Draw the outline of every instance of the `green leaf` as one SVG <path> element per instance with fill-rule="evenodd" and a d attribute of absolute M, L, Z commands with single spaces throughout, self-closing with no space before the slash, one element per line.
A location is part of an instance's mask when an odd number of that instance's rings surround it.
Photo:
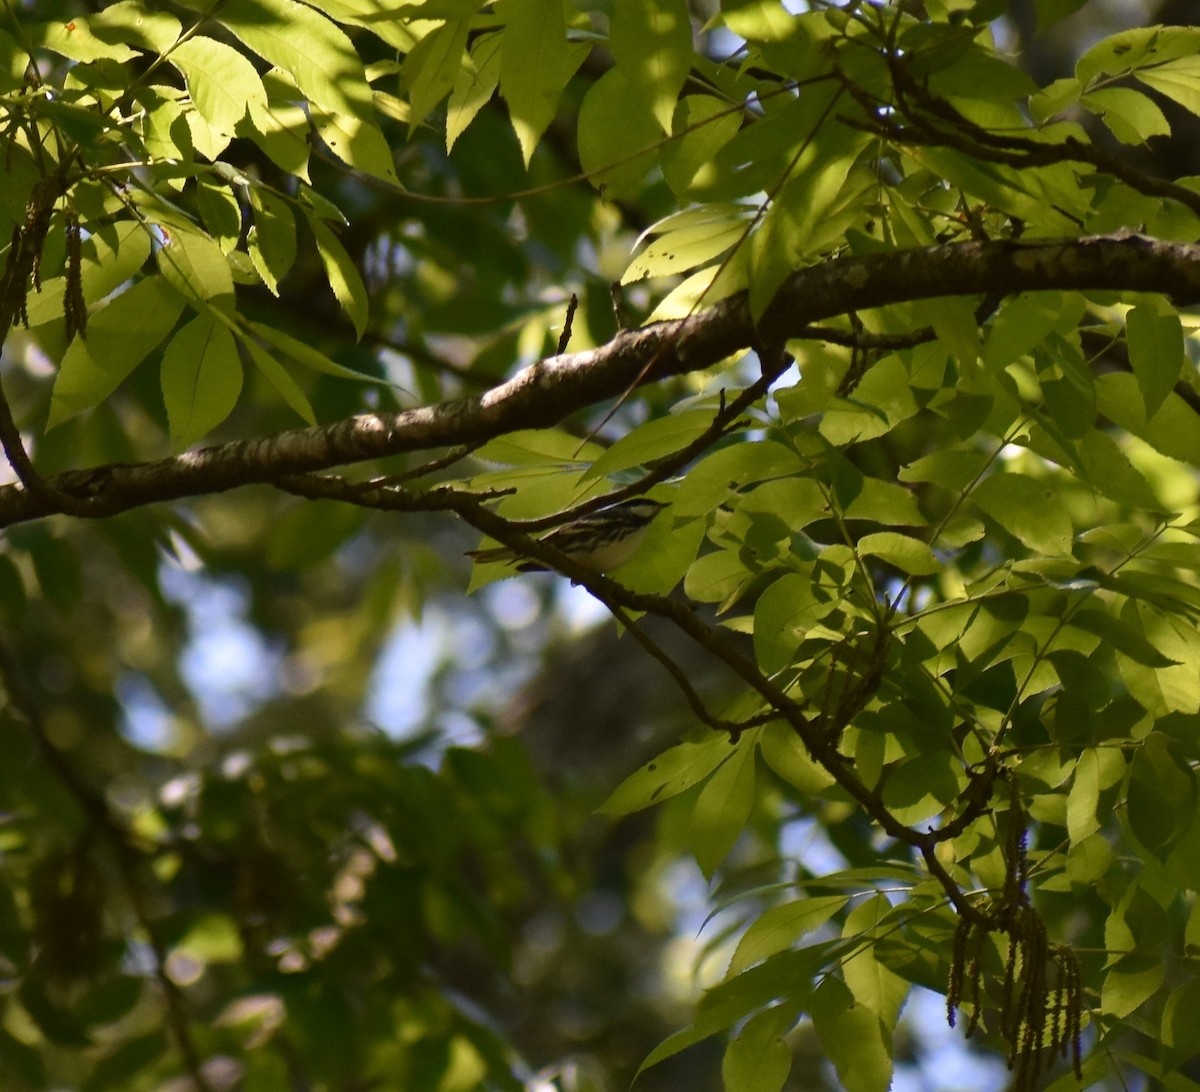
<path fill-rule="evenodd" d="M 278 283 L 292 267 L 297 251 L 295 220 L 290 204 L 280 197 L 262 186 L 249 186 L 249 195 L 254 217 L 254 224 L 247 236 L 247 246 L 250 257 L 263 282 L 273 295 L 278 295 Z"/>
<path fill-rule="evenodd" d="M 338 364 L 313 346 L 279 330 L 261 323 L 252 322 L 247 324 L 249 328 L 266 342 L 304 366 L 318 372 L 345 379 L 355 380 L 361 382 L 380 382 L 377 377 L 363 374 Z"/>
<path fill-rule="evenodd" d="M 1130 599 L 1122 608 L 1121 621 L 1139 635 L 1144 635 L 1152 652 L 1143 651 L 1139 656 L 1118 646 L 1118 666 L 1131 694 L 1149 712 L 1157 717 L 1172 712 L 1193 714 L 1200 710 L 1200 688 L 1196 685 L 1200 676 L 1200 640 L 1194 628 L 1178 617 L 1174 617 Z M 1158 656 L 1175 662 L 1169 666 L 1156 666 L 1142 662 Z"/>
<path fill-rule="evenodd" d="M 781 521 L 790 531 L 798 531 L 816 521 L 828 517 L 831 510 L 829 498 L 817 482 L 808 477 L 776 477 L 757 485 L 742 493 L 740 502 L 737 506 L 738 512 L 752 518 L 761 514 Z M 743 447 L 759 448 L 767 445 L 756 443 L 752 445 L 737 445 Z M 706 510 L 710 512 L 715 509 L 715 505 Z"/>
<path fill-rule="evenodd" d="M 803 937 L 824 925 L 848 903 L 849 894 L 807 898 L 769 908 L 753 920 L 739 942 L 729 965 L 727 977 L 733 977 L 748 967 L 792 946 Z"/>
<path fill-rule="evenodd" d="M 751 239 L 751 270 L 750 293 L 751 317 L 756 323 L 770 304 L 786 278 L 818 254 L 837 244 L 847 225 L 863 217 L 858 197 L 872 182 L 863 174 L 850 172 L 862 145 L 864 135 L 843 127 L 831 127 L 815 149 L 813 157 L 779 189 Z"/>
<path fill-rule="evenodd" d="M 1148 421 L 1144 412 L 1140 385 L 1134 375 L 1115 372 L 1096 377 L 1097 410 L 1115 424 L 1148 443 L 1158 451 L 1180 461 L 1200 465 L 1200 432 L 1190 426 L 1195 413 L 1180 396 L 1173 392 L 1167 395 L 1157 413 Z"/>
<path fill-rule="evenodd" d="M 770 0 L 748 0 L 748 2 L 727 3 L 722 5 L 723 21 L 736 36 L 759 42 L 785 41 L 793 34 L 795 17 L 791 12 Z"/>
<path fill-rule="evenodd" d="M 374 102 L 361 60 L 350 38 L 330 20 L 297 0 L 227 0 L 219 11 L 219 20 L 249 48 L 288 75 L 313 106 L 312 117 L 321 135 L 336 156 L 352 166 L 395 183 L 396 177 L 389 147 L 375 120 Z M 262 115 L 252 112 L 257 126 Z"/>
<path fill-rule="evenodd" d="M 368 317 L 368 301 L 366 288 L 358 271 L 342 244 L 320 218 L 314 215 L 307 215 L 307 219 L 316 239 L 320 255 L 330 284 L 338 301 L 354 324 L 357 338 L 361 339 L 366 329 Z"/>
<path fill-rule="evenodd" d="M 612 68 L 591 86 L 583 99 L 578 116 L 578 146 L 581 165 L 592 184 L 610 198 L 628 197 L 636 192 L 642 181 L 656 162 L 658 145 L 662 142 L 661 128 L 651 113 L 644 110 L 637 88 L 628 81 L 620 68 Z M 630 280 L 628 272 L 622 281 Z"/>
<path fill-rule="evenodd" d="M 911 377 L 898 356 L 887 356 L 871 367 L 856 388 L 852 396 L 834 399 L 822 417 L 819 427 L 822 435 L 833 445 L 840 447 L 885 435 L 899 424 L 915 415 L 919 410 L 912 388 Z"/>
<path fill-rule="evenodd" d="M 91 30 L 96 37 L 107 42 L 122 42 L 156 53 L 164 53 L 174 45 L 181 33 L 181 22 L 172 14 L 147 10 L 147 6 L 139 0 L 122 0 L 106 7 L 91 18 Z"/>
<path fill-rule="evenodd" d="M 935 816 L 957 797 L 965 786 L 965 777 L 960 766 L 947 751 L 925 754 L 902 761 L 898 767 L 889 770 L 883 785 L 883 797 L 889 808 L 900 822 L 911 825 L 923 822 Z"/>
<path fill-rule="evenodd" d="M 1113 849 L 1109 841 L 1101 834 L 1092 834 L 1073 844 L 1068 854 L 1065 873 L 1073 889 L 1093 887 L 1106 875 L 1113 861 Z"/>
<path fill-rule="evenodd" d="M 262 78 L 268 97 L 266 105 L 251 104 L 247 120 L 239 126 L 238 134 L 254 141 L 279 168 L 304 180 L 308 179 L 307 165 L 310 153 L 308 112 L 295 100 L 302 97 L 292 81 L 277 69 L 273 69 Z"/>
<path fill-rule="evenodd" d="M 754 799 L 755 779 L 755 730 L 741 736 L 727 760 L 717 769 L 700 794 L 692 814 L 690 827 L 691 849 L 706 877 L 711 877 L 745 828 Z"/>
<path fill-rule="evenodd" d="M 1089 608 L 1073 612 L 1068 620 L 1070 625 L 1100 637 L 1105 643 L 1136 662 L 1154 668 L 1168 667 L 1179 662 L 1166 656 L 1140 632 L 1123 620 L 1115 617 L 1101 608 Z"/>
<path fill-rule="evenodd" d="M 683 198 L 688 196 L 694 187 L 702 189 L 717 181 L 714 157 L 737 133 L 741 125 L 740 110 L 713 95 L 687 95 L 676 105 L 672 130 L 677 139 L 662 148 L 662 165 L 664 177 L 676 196 Z"/>
<path fill-rule="evenodd" d="M 7 31 L 0 30 L 0 93 L 7 94 L 21 87 L 30 58 L 28 54 Z"/>
<path fill-rule="evenodd" d="M 111 294 L 141 269 L 150 253 L 150 242 L 147 230 L 138 220 L 123 220 L 99 228 L 82 242 L 80 277 L 84 300 L 90 307 Z M 64 305 L 65 277 L 59 276 L 44 281 L 39 292 L 32 293 L 28 298 L 27 313 L 29 326 L 34 327 L 62 318 Z"/>
<path fill-rule="evenodd" d="M 313 9 L 292 0 L 227 0 L 218 13 L 220 22 L 248 47 L 265 60 L 288 73 L 301 93 L 315 105 L 329 112 L 369 116 L 371 98 L 361 60 L 350 38 L 332 22 Z"/>
<path fill-rule="evenodd" d="M 228 185 L 214 183 L 202 178 L 197 180 L 196 199 L 204 225 L 226 255 L 235 248 L 241 237 L 242 219 L 241 209 L 236 198 Z"/>
<path fill-rule="evenodd" d="M 75 13 L 69 20 L 55 20 L 42 24 L 34 24 L 25 28 L 33 47 L 49 50 L 75 61 L 87 63 L 105 59 L 125 64 L 139 55 L 127 46 L 96 35 L 92 29 L 89 18 Z"/>
<path fill-rule="evenodd" d="M 621 583 L 634 592 L 664 595 L 668 595 L 684 577 L 700 548 L 705 532 L 705 522 L 699 519 L 679 520 L 667 515 L 652 524 L 643 543 L 631 561 L 624 563 L 619 570 Z"/>
<path fill-rule="evenodd" d="M 814 994 L 811 1010 L 814 1027 L 826 1054 L 835 1066 L 843 1088 L 848 1092 L 887 1092 L 891 1085 L 893 1072 L 890 1041 L 886 1039 L 883 1026 L 878 1016 L 868 1008 L 858 1004 L 846 984 L 832 975 L 825 978 Z"/>
<path fill-rule="evenodd" d="M 790 726 L 779 722 L 772 722 L 764 727 L 759 737 L 760 754 L 770 770 L 788 784 L 807 794 L 815 794 L 823 791 L 834 784 L 833 776 L 813 759 Z"/>
<path fill-rule="evenodd" d="M 498 87 L 500 75 L 502 35 L 493 33 L 479 37 L 469 52 L 470 61 L 461 65 L 456 76 L 449 98 L 446 127 L 446 151 L 450 152 L 458 138 L 492 96 Z"/>
<path fill-rule="evenodd" d="M 1040 90 L 1030 98 L 1029 105 L 1033 117 L 1041 123 L 1067 111 L 1078 102 L 1082 92 L 1081 82 L 1075 78 L 1068 77 L 1056 80 Z"/>
<path fill-rule="evenodd" d="M 701 782 L 731 756 L 732 748 L 728 739 L 715 733 L 698 743 L 683 743 L 664 752 L 633 773 L 614 790 L 599 810 L 603 813 L 616 816 L 628 814 L 669 798 Z"/>
<path fill-rule="evenodd" d="M 66 615 L 77 607 L 84 588 L 84 581 L 81 561 L 78 551 L 65 539 L 48 535 L 38 539 L 29 549 L 30 557 L 39 586 L 45 599 L 59 612 Z"/>
<path fill-rule="evenodd" d="M 1093 748 L 1083 752 L 1076 763 L 1073 782 L 1067 801 L 1067 831 L 1073 846 L 1100 829 L 1101 823 L 1097 813 L 1100 790 L 1100 760 L 1098 752 Z"/>
<path fill-rule="evenodd" d="M 1172 309 L 1145 304 L 1140 304 L 1129 312 L 1126 326 L 1130 361 L 1140 389 L 1147 419 L 1153 418 L 1180 378 L 1182 365 L 1185 358 L 1183 332 L 1178 314 Z"/>
<path fill-rule="evenodd" d="M 641 465 L 672 454 L 684 448 L 712 425 L 712 414 L 706 411 L 693 411 L 652 419 L 633 429 L 597 458 L 584 476 L 584 480 L 611 476 L 622 470 Z"/>
<path fill-rule="evenodd" d="M 1160 1039 L 1165 1055 L 1164 1061 L 1168 1068 L 1173 1068 L 1194 1057 L 1197 1051 L 1196 1028 L 1200 1026 L 1200 978 L 1192 977 L 1172 991 L 1165 1004 L 1162 1016 Z"/>
<path fill-rule="evenodd" d="M 943 566 L 927 543 L 896 532 L 880 532 L 862 536 L 857 545 L 860 555 L 878 557 L 910 575 L 926 576 L 942 572 Z"/>
<path fill-rule="evenodd" d="M 931 324 L 939 340 L 961 365 L 966 366 L 978 360 L 981 354 L 980 332 L 973 301 L 965 297 L 947 297 L 939 299 L 922 301 L 914 307 L 916 314 Z"/>
<path fill-rule="evenodd" d="M 643 101 L 643 110 L 648 108 L 665 132 L 670 133 L 678 94 L 690 69 L 693 52 L 691 23 L 688 6 L 683 0 L 615 0 L 609 44 L 616 64 Z"/>
<path fill-rule="evenodd" d="M 184 230 L 171 226 L 166 243 L 155 253 L 159 271 L 167 282 L 180 293 L 197 302 L 209 304 L 225 311 L 232 311 L 234 307 L 234 289 L 231 271 L 225 256 L 211 238 L 197 231 Z"/>
<path fill-rule="evenodd" d="M 729 1092 L 776 1092 L 783 1087 L 791 1068 L 793 1054 L 783 1038 L 794 1019 L 789 1006 L 780 1006 L 757 1014 L 748 1021 L 739 1034 L 727 1047 L 723 1058 L 722 1073 L 725 1089 Z"/>
<path fill-rule="evenodd" d="M 985 362 L 991 369 L 1000 369 L 1031 352 L 1034 348 L 1043 344 L 1051 332 L 1060 328 L 1066 318 L 1073 327 L 1082 315 L 1085 305 L 1081 295 L 1052 292 L 1038 293 L 1023 293 L 1007 300 L 986 328 L 986 338 L 982 353 Z"/>
<path fill-rule="evenodd" d="M 196 35 L 182 42 L 168 55 L 168 59 L 183 75 L 192 101 L 207 123 L 215 130 L 227 136 L 233 135 L 238 124 L 252 104 L 262 107 L 266 105 L 266 92 L 255 68 L 244 56 L 226 44 L 201 35 Z"/>
<path fill-rule="evenodd" d="M 743 210 L 718 205 L 705 217 L 673 217 L 649 229 L 655 238 L 630 263 L 622 277 L 622 284 L 628 284 L 646 277 L 661 277 L 693 269 L 721 255 L 744 238 L 747 227 Z"/>
<path fill-rule="evenodd" d="M 401 73 L 401 90 L 408 90 L 411 105 L 410 134 L 450 92 L 463 69 L 470 21 L 466 19 L 446 21 L 421 39 L 405 58 Z M 448 138 L 448 147 L 454 143 Z"/>
<path fill-rule="evenodd" d="M 568 70 L 566 25 L 562 0 L 502 0 L 497 9 L 506 26 L 501 47 L 500 90 L 507 103 L 512 124 L 522 150 L 524 162 L 528 165 L 538 140 L 554 116 L 560 95 L 573 70 Z"/>
<path fill-rule="evenodd" d="M 1101 989 L 1100 1009 L 1103 1014 L 1119 1019 L 1125 1019 L 1157 992 L 1164 980 L 1166 967 L 1160 956 L 1152 953 L 1133 953 L 1119 959 L 1106 975 Z"/>
<path fill-rule="evenodd" d="M 1045 481 L 1022 474 L 1005 472 L 992 475 L 982 480 L 970 496 L 971 501 L 1005 530 L 1033 551 L 1050 556 L 1066 556 L 1071 554 L 1072 525 L 1070 517 L 1054 489 Z"/>
<path fill-rule="evenodd" d="M 639 1067 L 639 1073 L 663 1060 L 735 1023 L 756 1010 L 772 1005 L 782 996 L 793 1003 L 801 1003 L 811 991 L 813 977 L 847 947 L 845 941 L 834 940 L 797 951 L 782 952 L 705 992 L 699 1003 L 694 1025 L 671 1036 L 656 1047 Z"/>
<path fill-rule="evenodd" d="M 153 276 L 137 282 L 90 317 L 87 340 L 76 338 L 67 350 L 54 386 L 47 425 L 52 428 L 79 412 L 97 405 L 111 394 L 130 373 L 167 335 L 183 310 L 185 300 L 162 278 Z"/>
<path fill-rule="evenodd" d="M 1166 510 L 1149 481 L 1133 464 L 1113 437 L 1103 432 L 1090 430 L 1079 443 L 1077 450 L 1089 483 L 1101 493 L 1115 501 L 1156 512 L 1162 512 Z"/>
<path fill-rule="evenodd" d="M 731 444 L 711 452 L 690 469 L 674 495 L 673 510 L 682 515 L 699 515 L 711 513 L 734 493 L 745 486 L 776 478 L 799 488 L 799 492 L 790 496 L 799 503 L 789 512 L 798 521 L 793 523 L 797 528 L 804 525 L 798 513 L 811 510 L 813 519 L 826 514 L 823 495 L 814 481 L 801 476 L 806 464 L 795 451 L 773 440 L 765 440 L 752 444 Z"/>
<path fill-rule="evenodd" d="M 825 587 L 815 578 L 815 570 L 810 566 L 811 571 L 804 574 L 787 574 L 774 581 L 759 597 L 755 605 L 754 644 L 756 658 L 762 671 L 770 676 L 792 662 L 798 647 L 811 629 L 827 617 L 840 603 L 840 594 Z"/>
<path fill-rule="evenodd" d="M 1171 850 L 1189 829 L 1196 813 L 1196 792 L 1195 773 L 1158 733 L 1147 737 L 1135 753 L 1130 767 L 1127 791 L 1127 813 L 1130 829 L 1140 842 L 1161 860 L 1165 860 Z"/>
<path fill-rule="evenodd" d="M 941 448 L 917 459 L 900 469 L 898 477 L 901 482 L 921 482 L 934 483 L 951 492 L 957 493 L 964 489 L 986 466 L 988 459 L 985 453 L 973 447 L 955 445 Z"/>
<path fill-rule="evenodd" d="M 321 110 L 312 110 L 312 119 L 318 134 L 336 156 L 352 167 L 392 182 L 396 181 L 391 149 L 377 124 L 350 114 L 334 114 Z"/>
<path fill-rule="evenodd" d="M 1076 64 L 1076 77 L 1087 85 L 1098 76 L 1120 74 L 1136 71 L 1148 65 L 1160 64 L 1177 57 L 1195 54 L 1200 47 L 1200 36 L 1194 29 L 1177 27 L 1145 26 L 1137 27 L 1106 37 L 1086 51 Z"/>
<path fill-rule="evenodd" d="M 232 332 L 211 315 L 201 314 L 179 330 L 164 353 L 161 376 L 172 441 L 179 449 L 190 446 L 226 419 L 236 403 L 242 386 L 242 369 Z"/>
<path fill-rule="evenodd" d="M 1079 101 L 1083 107 L 1103 118 L 1110 131 L 1123 143 L 1139 145 L 1156 136 L 1169 136 L 1171 132 L 1168 120 L 1156 103 L 1148 96 L 1128 88 L 1101 88 L 1083 96 Z"/>
<path fill-rule="evenodd" d="M 1145 85 L 1169 98 L 1193 114 L 1200 114 L 1200 56 L 1193 55 L 1179 58 L 1154 67 L 1142 69 L 1136 73 L 1136 78 Z"/>
<path fill-rule="evenodd" d="M 842 964 L 843 977 L 856 1002 L 873 1012 L 879 1019 L 885 1031 L 895 1028 L 902 1008 L 909 991 L 909 983 L 882 964 L 876 957 L 874 942 L 895 926 L 883 923 L 891 911 L 891 905 L 884 895 L 875 895 L 859 904 L 848 916 L 843 932 L 844 937 L 864 942 L 855 953 L 847 957 Z"/>
<path fill-rule="evenodd" d="M 1036 8 L 1037 16 L 1037 30 L 1039 34 L 1043 33 L 1055 24 L 1073 14 L 1083 6 L 1088 0 L 1041 0 Z"/>
<path fill-rule="evenodd" d="M 496 438 L 474 453 L 479 461 L 509 466 L 544 466 L 548 463 L 559 464 L 571 464 L 596 458 L 605 450 L 594 442 L 581 443 L 579 437 L 562 430 L 551 429 L 518 429 Z"/>
<path fill-rule="evenodd" d="M 287 370 L 277 360 L 252 338 L 245 338 L 240 340 L 247 350 L 254 364 L 289 406 L 304 420 L 310 425 L 316 423 L 316 418 L 308 398 Z"/>

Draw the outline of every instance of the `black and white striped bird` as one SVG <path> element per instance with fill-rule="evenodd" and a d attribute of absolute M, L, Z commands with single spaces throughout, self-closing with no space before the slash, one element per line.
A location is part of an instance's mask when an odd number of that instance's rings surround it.
<path fill-rule="evenodd" d="M 645 497 L 635 497 L 570 521 L 553 530 L 541 540 L 562 551 L 583 567 L 599 572 L 608 572 L 619 567 L 631 558 L 640 546 L 653 519 L 667 505 Z M 466 552 L 468 556 L 480 562 L 513 562 L 518 572 L 545 571 L 548 566 L 536 560 L 525 558 L 509 547 L 496 547 Z"/>

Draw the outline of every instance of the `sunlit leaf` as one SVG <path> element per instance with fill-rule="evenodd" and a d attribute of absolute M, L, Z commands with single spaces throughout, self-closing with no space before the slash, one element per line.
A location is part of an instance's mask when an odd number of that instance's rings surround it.
<path fill-rule="evenodd" d="M 196 35 L 180 43 L 169 55 L 170 62 L 183 73 L 193 102 L 210 126 L 225 134 L 233 134 L 238 123 L 252 105 L 263 107 L 266 103 L 266 94 L 255 68 L 243 55 L 228 45 L 203 35 Z"/>
<path fill-rule="evenodd" d="M 822 983 L 813 996 L 811 1011 L 814 1027 L 826 1053 L 833 1063 L 843 1086 L 849 1092 L 886 1092 L 892 1081 L 891 1051 L 879 1017 L 867 1007 L 857 1004 L 852 993 L 840 979 L 829 975 Z"/>
<path fill-rule="evenodd" d="M 55 382 L 47 427 L 51 428 L 84 409 L 91 408 L 108 397 L 133 370 L 170 332 L 184 307 L 184 299 L 161 277 L 149 277 L 132 286 L 92 316 L 87 339 L 76 338 L 68 349 Z"/>
<path fill-rule="evenodd" d="M 703 780 L 731 756 L 731 747 L 728 740 L 713 736 L 703 742 L 681 744 L 660 755 L 635 772 L 613 791 L 601 809 L 605 813 L 615 815 L 627 814 L 676 795 Z"/>
<path fill-rule="evenodd" d="M 225 420 L 236 404 L 242 383 L 242 370 L 233 336 L 227 327 L 209 315 L 199 315 L 179 330 L 165 351 L 162 366 L 162 388 L 174 443 L 181 448 L 191 445 Z"/>
<path fill-rule="evenodd" d="M 676 99 L 690 68 L 693 51 L 691 22 L 688 6 L 681 0 L 616 0 L 609 43 L 616 64 L 666 133 L 671 131 Z"/>
<path fill-rule="evenodd" d="M 1072 525 L 1069 516 L 1058 502 L 1052 487 L 1027 475 L 1006 472 L 986 477 L 971 494 L 971 501 L 1008 532 L 1019 539 L 1032 550 L 1049 555 L 1068 555 L 1071 550 Z"/>
<path fill-rule="evenodd" d="M 755 751 L 752 731 L 746 734 L 732 747 L 730 757 L 716 770 L 699 795 L 692 817 L 691 829 L 693 853 L 705 874 L 710 877 L 731 849 L 745 826 L 754 800 L 755 776 Z"/>

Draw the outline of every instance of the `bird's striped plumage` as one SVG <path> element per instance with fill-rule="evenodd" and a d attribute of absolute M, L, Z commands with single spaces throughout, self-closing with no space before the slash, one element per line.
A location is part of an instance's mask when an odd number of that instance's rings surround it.
<path fill-rule="evenodd" d="M 550 532 L 542 541 L 564 552 L 580 565 L 598 572 L 607 572 L 617 568 L 631 558 L 641 544 L 652 521 L 665 504 L 645 497 L 636 497 L 568 522 Z M 543 571 L 548 567 L 537 560 L 525 558 L 507 546 L 467 552 L 469 556 L 480 562 L 514 562 L 519 571 Z"/>

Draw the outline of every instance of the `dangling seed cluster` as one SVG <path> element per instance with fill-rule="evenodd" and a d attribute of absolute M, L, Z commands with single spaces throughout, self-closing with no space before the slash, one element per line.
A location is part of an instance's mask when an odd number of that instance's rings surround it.
<path fill-rule="evenodd" d="M 1006 867 L 1004 887 L 998 902 L 987 901 L 979 918 L 960 917 L 954 936 L 947 992 L 948 1022 L 954 1027 L 957 1009 L 967 1004 L 971 1009 L 965 1032 L 968 1038 L 980 1024 L 983 1005 L 983 954 L 991 933 L 1003 932 L 1008 938 L 999 1003 L 999 1030 L 1009 1044 L 1008 1067 L 1014 1074 L 1013 1092 L 1035 1092 L 1039 1079 L 1055 1055 L 1070 1056 L 1076 1078 L 1082 1080 L 1081 1026 L 1083 1006 L 1082 980 L 1075 952 L 1067 945 L 1050 945 L 1043 919 L 1028 898 L 1027 826 L 1015 776 L 1010 770 L 1008 824 L 1002 848 Z M 1054 986 L 1049 983 L 1049 968 L 1054 967 Z"/>
<path fill-rule="evenodd" d="M 3 286 L 4 294 L 12 293 L 15 297 L 14 316 L 16 321 L 26 328 L 29 326 L 27 304 L 28 287 L 23 278 L 14 277 L 11 286 L 8 282 L 9 278 L 5 276 Z M 10 271 L 19 267 L 21 250 L 23 246 L 23 233 L 21 225 L 14 225 L 10 241 L 10 254 L 13 256 L 9 264 Z"/>
<path fill-rule="evenodd" d="M 68 210 L 66 214 L 66 260 L 64 306 L 64 312 L 66 323 L 66 334 L 69 342 L 77 332 L 82 337 L 86 337 L 87 310 L 82 287 L 81 264 L 81 234 L 78 216 L 74 210 Z"/>

